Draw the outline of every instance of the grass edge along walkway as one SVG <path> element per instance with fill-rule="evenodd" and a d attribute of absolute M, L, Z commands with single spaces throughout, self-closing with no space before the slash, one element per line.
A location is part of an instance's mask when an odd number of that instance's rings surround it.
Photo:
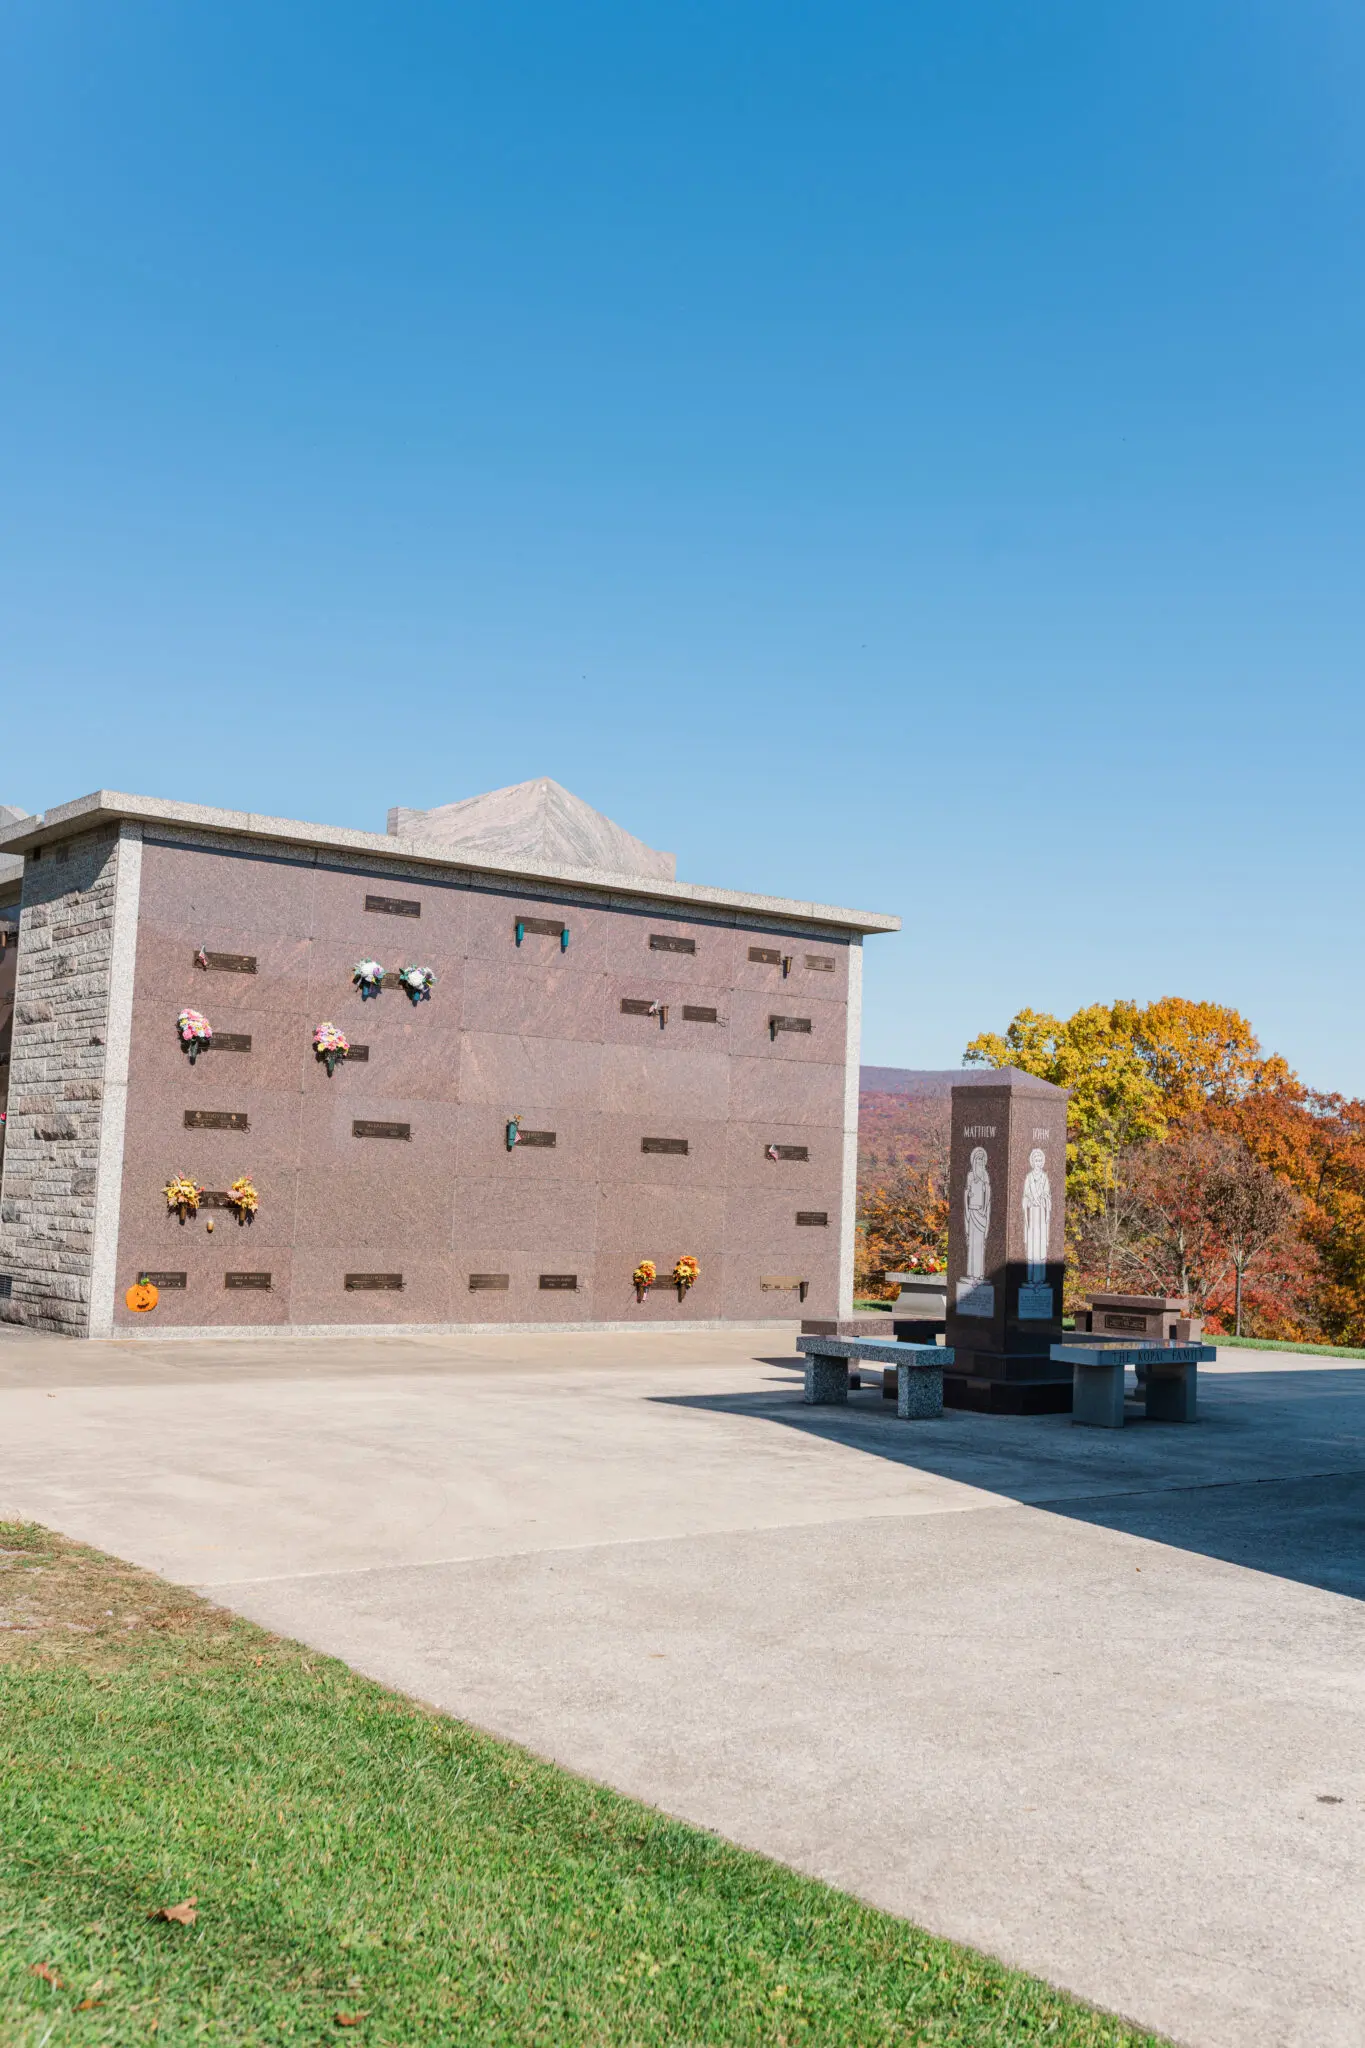
<path fill-rule="evenodd" d="M 1242 1348 L 1292 1354 L 1302 1354 L 1357 1361 L 1365 1359 L 1365 1349 L 1341 1347 L 1278 1339 L 1259 1339 L 1214 1334 L 1206 1337 L 1204 1341 L 1219 1348 Z"/>
<path fill-rule="evenodd" d="M 145 1572 L 30 1525 L 0 1524 L 0 2037 L 8 2048 L 168 2048 L 353 2040 L 399 2048 L 428 2044 L 714 2044 L 960 2044 L 960 2048 L 1156 2048 L 1148 2036 L 1033 1979 L 439 1714 Z M 148 1917 L 191 1900 L 189 1920 Z"/>

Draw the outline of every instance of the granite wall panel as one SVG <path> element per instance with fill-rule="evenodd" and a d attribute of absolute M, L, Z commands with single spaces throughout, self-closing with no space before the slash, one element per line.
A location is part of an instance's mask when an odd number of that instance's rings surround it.
<path fill-rule="evenodd" d="M 808 1303 L 835 1297 L 842 1202 L 846 946 L 575 900 L 571 892 L 516 895 L 497 885 L 438 885 L 399 861 L 362 868 L 158 843 L 148 849 L 134 1004 L 118 1289 L 150 1266 L 188 1271 L 192 1284 L 154 1313 L 165 1325 L 386 1324 L 791 1318 L 795 1297 L 759 1291 L 759 1274 L 802 1271 L 812 1282 Z M 247 1172 L 261 1192 L 261 1215 L 244 1233 L 226 1210 L 181 1229 L 164 1214 L 163 1182 L 180 1169 L 215 1187 Z M 431 966 L 439 977 L 431 1002 L 413 1007 L 397 988 L 363 1003 L 350 983 L 356 959 Z M 221 1029 L 251 1034 L 251 1053 L 203 1053 L 192 1068 L 176 1041 L 174 1014 L 188 1003 Z M 665 1285 L 637 1307 L 628 1276 L 642 1256 L 666 1271 L 683 1251 L 700 1259 L 704 1277 L 681 1304 Z M 328 1076 L 311 1051 L 312 1028 L 327 1015 L 370 1054 Z M 205 974 L 190 965 L 195 946 L 256 955 L 257 975 Z M 183 1130 L 190 1106 L 247 1110 L 249 1133 Z M 554 1130 L 555 1146 L 505 1148 L 505 1122 L 518 1113 L 528 1130 Z M 517 914 L 568 923 L 570 946 L 532 932 L 516 947 Z M 226 1289 L 222 1275 L 234 1263 L 273 1274 L 270 1292 Z M 403 1290 L 344 1288 L 346 1272 L 402 1272 Z M 421 902 L 420 920 L 364 910 L 366 894 Z M 774 944 L 795 959 L 789 976 L 748 960 L 748 946 Z M 769 1012 L 811 1016 L 812 1034 L 769 1037 Z M 622 996 L 665 1001 L 668 1023 L 620 1013 Z M 355 1119 L 410 1125 L 410 1138 L 353 1137 Z M 766 1144 L 806 1144 L 809 1163 L 768 1161 Z M 687 1155 L 641 1151 L 642 1138 L 686 1138 Z M 829 1231 L 795 1225 L 796 1207 L 829 1211 Z M 507 1288 L 470 1289 L 470 1272 L 507 1274 Z M 695 940 L 696 952 L 650 948 L 650 935 Z M 833 974 L 804 969 L 806 950 L 837 959 Z M 540 1274 L 576 1274 L 578 1288 L 541 1289 Z M 716 1025 L 683 1019 L 685 1004 L 715 1009 Z"/>

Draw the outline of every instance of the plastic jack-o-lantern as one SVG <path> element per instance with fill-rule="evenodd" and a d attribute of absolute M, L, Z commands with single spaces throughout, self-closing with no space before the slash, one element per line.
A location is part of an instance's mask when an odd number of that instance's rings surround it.
<path fill-rule="evenodd" d="M 159 1290 L 144 1276 L 126 1291 L 125 1301 L 129 1310 L 138 1313 L 148 1312 L 155 1308 L 159 1299 Z"/>

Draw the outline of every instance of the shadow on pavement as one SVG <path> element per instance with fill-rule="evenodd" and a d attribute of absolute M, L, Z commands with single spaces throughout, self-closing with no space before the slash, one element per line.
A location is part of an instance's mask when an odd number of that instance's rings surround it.
<path fill-rule="evenodd" d="M 672 1405 L 752 1417 L 1030 1506 L 1365 1600 L 1365 1367 L 1217 1372 L 1200 1376 L 1200 1422 L 1189 1426 L 1132 1420 L 1121 1432 L 1079 1428 L 1067 1416 L 995 1417 L 950 1410 L 932 1422 L 902 1422 L 875 1388 L 851 1394 L 847 1407 L 806 1407 L 801 1400 L 801 1362 L 788 1357 L 759 1360 L 773 1372 L 771 1388 L 755 1393 L 655 1397 Z"/>

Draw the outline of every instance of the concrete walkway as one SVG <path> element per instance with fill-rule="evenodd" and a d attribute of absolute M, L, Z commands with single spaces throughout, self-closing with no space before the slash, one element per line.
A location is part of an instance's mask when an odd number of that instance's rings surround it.
<path fill-rule="evenodd" d="M 1365 1369 L 1232 1349 L 1207 1377 L 1203 1424 L 1095 1433 L 1056 1417 L 901 1424 L 877 1394 L 856 1395 L 847 1411 L 803 1409 L 795 1360 L 773 1333 L 73 1345 L 0 1332 L 0 1513 L 32 1517 L 169 1574 L 437 1705 L 1202 2048 L 1361 2048 L 1365 2007 Z"/>

